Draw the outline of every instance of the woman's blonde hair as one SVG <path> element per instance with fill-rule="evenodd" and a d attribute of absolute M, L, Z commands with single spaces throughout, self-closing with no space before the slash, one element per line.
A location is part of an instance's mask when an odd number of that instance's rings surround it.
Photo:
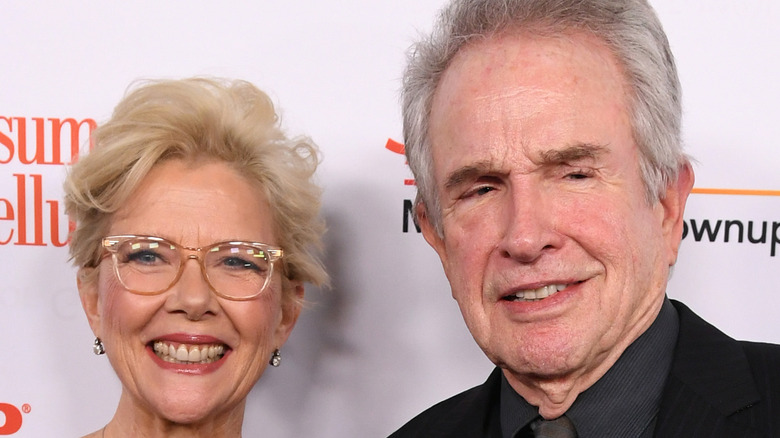
<path fill-rule="evenodd" d="M 64 184 L 66 211 L 77 224 L 70 236 L 70 254 L 75 265 L 81 268 L 97 267 L 102 257 L 101 240 L 109 230 L 112 214 L 123 205 L 152 168 L 163 160 L 176 159 L 187 161 L 212 160 L 226 163 L 263 190 L 273 216 L 274 229 L 284 250 L 283 273 L 284 278 L 320 285 L 327 283 L 327 275 L 318 256 L 325 227 L 319 215 L 321 190 L 311 181 L 319 160 L 317 147 L 307 138 L 287 138 L 281 128 L 273 104 L 267 95 L 248 82 L 236 80 L 193 78 L 142 82 L 133 87 L 115 109 L 111 119 L 93 133 L 93 150 L 72 166 Z"/>

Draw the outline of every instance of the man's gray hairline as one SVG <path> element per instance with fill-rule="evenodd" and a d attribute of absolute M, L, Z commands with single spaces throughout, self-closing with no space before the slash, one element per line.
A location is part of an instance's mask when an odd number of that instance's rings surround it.
<path fill-rule="evenodd" d="M 653 140 L 647 129 L 643 129 L 642 119 L 653 116 L 653 105 L 649 102 L 642 102 L 641 86 L 636 68 L 640 63 L 625 51 L 625 44 L 620 44 L 611 38 L 616 32 L 600 32 L 589 27 L 587 22 L 581 25 L 571 22 L 549 22 L 538 20 L 531 23 L 526 23 L 522 26 L 510 22 L 497 24 L 485 32 L 459 36 L 443 42 L 447 45 L 447 55 L 440 70 L 430 75 L 424 87 L 425 95 L 411 100 L 406 94 L 403 101 L 409 100 L 422 110 L 412 112 L 419 116 L 425 111 L 427 123 L 422 123 L 418 116 L 415 122 L 418 126 L 411 130 L 421 137 L 416 142 L 417 149 L 413 157 L 411 153 L 406 156 L 416 177 L 424 183 L 418 186 L 418 195 L 414 204 L 421 203 L 429 220 L 441 238 L 443 236 L 441 213 L 435 184 L 429 180 L 433 173 L 432 148 L 429 130 L 430 126 L 429 119 L 434 96 L 442 77 L 458 53 L 476 40 L 487 40 L 503 33 L 520 32 L 538 34 L 551 37 L 571 32 L 585 32 L 603 41 L 617 61 L 626 82 L 630 121 L 634 139 L 639 149 L 639 171 L 646 189 L 647 201 L 651 203 L 662 198 L 665 187 L 677 177 L 679 168 L 690 159 L 682 152 L 679 122 L 679 102 L 676 108 L 678 113 L 666 119 L 676 120 L 679 126 L 660 129 L 661 136 Z M 410 55 L 410 64 L 419 72 L 420 65 L 417 52 L 423 47 L 428 50 L 437 42 L 435 33 L 426 41 L 420 41 Z M 675 83 L 668 84 L 669 77 L 662 77 L 657 79 L 674 88 L 678 98 L 680 94 L 679 79 L 671 78 Z M 658 154 L 659 150 L 671 152 L 676 160 L 672 167 Z M 677 73 L 672 57 L 670 68 L 658 69 L 659 73 Z M 666 143 L 670 141 L 675 144 L 664 146 L 653 146 L 652 142 Z M 406 81 L 403 90 L 408 93 Z M 669 133 L 677 137 L 669 139 Z M 644 57 L 653 59 L 653 54 Z M 443 32 L 439 26 L 435 31 Z M 405 114 L 404 121 L 410 120 Z M 405 105 L 405 110 L 413 105 Z M 659 48 L 664 46 L 653 45 Z M 424 126 L 425 130 L 418 129 Z"/>

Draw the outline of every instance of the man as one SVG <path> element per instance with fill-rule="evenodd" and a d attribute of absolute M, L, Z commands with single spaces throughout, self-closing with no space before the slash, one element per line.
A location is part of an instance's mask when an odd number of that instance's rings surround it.
<path fill-rule="evenodd" d="M 497 367 L 486 383 L 432 407 L 391 436 L 396 437 L 517 437 L 534 436 L 625 437 L 780 437 L 780 347 L 736 342 L 703 321 L 683 305 L 665 298 L 666 285 L 681 242 L 684 207 L 694 181 L 693 169 L 680 144 L 680 85 L 665 33 L 646 0 L 456 0 L 443 12 L 432 38 L 416 45 L 403 81 L 404 127 L 407 156 L 418 185 L 417 220 L 428 243 L 437 251 L 467 326 L 480 347 Z M 571 435 L 546 435 L 548 427 Z"/>

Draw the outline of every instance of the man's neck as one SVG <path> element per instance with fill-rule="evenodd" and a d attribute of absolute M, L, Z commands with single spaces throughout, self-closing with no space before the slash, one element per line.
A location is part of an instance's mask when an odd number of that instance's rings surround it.
<path fill-rule="evenodd" d="M 655 417 L 659 408 L 665 382 L 670 371 L 679 330 L 679 317 L 670 300 L 665 300 L 657 317 L 648 329 L 627 348 L 611 368 L 591 386 L 578 394 L 575 400 L 565 412 L 583 436 L 618 437 L 650 437 L 654 431 Z M 516 433 L 540 414 L 539 409 L 521 396 L 509 383 L 508 379 L 504 378 L 501 385 L 500 414 L 502 433 L 504 437 L 514 437 Z"/>
<path fill-rule="evenodd" d="M 613 347 L 591 362 L 592 366 L 586 368 L 576 369 L 564 375 L 545 376 L 541 375 L 525 375 L 516 373 L 509 369 L 502 369 L 508 382 L 517 393 L 532 405 L 537 406 L 541 416 L 547 419 L 557 418 L 564 414 L 572 405 L 580 394 L 589 388 L 605 375 L 614 365 L 626 349 L 648 329 L 658 316 L 664 301 L 663 299 L 657 306 L 643 316 L 630 330 L 625 332 L 619 341 L 615 343 Z"/>

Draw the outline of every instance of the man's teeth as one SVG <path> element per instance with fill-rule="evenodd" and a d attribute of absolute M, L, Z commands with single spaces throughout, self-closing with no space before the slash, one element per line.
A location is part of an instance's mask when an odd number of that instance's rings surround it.
<path fill-rule="evenodd" d="M 519 300 L 534 301 L 546 298 L 566 288 L 567 284 L 554 284 L 541 287 L 537 289 L 520 291 L 513 295 L 506 296 L 506 299 L 513 300 Z"/>
<path fill-rule="evenodd" d="M 225 345 L 217 344 L 202 344 L 196 345 L 174 344 L 170 344 L 163 341 L 155 341 L 153 347 L 154 352 L 159 357 L 166 362 L 188 364 L 200 364 L 213 362 L 220 359 L 224 354 Z"/>

